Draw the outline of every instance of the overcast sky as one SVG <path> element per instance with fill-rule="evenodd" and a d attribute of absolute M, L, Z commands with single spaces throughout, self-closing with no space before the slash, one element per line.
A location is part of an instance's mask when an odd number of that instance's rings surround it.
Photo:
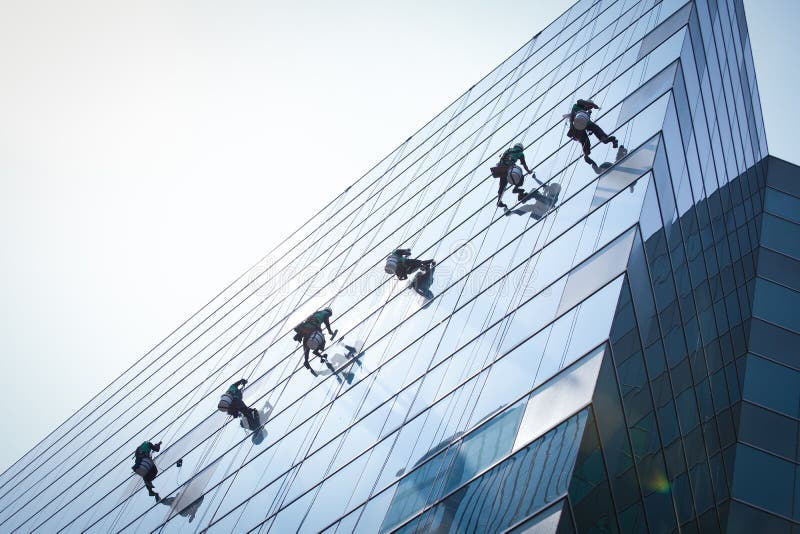
<path fill-rule="evenodd" d="M 0 384 L 8 405 L 0 426 L 5 445 L 0 452 L 0 471 L 16 459 L 297 226 L 573 3 L 569 0 L 412 0 L 396 1 L 150 0 L 131 2 L 108 0 L 0 0 Z M 799 49 L 795 0 L 745 0 L 771 152 L 796 163 L 795 128 L 783 135 L 779 104 L 792 100 L 796 59 L 784 51 Z"/>

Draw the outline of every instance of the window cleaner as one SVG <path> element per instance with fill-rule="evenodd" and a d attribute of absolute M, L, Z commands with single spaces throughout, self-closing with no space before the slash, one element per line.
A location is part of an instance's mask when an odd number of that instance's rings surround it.
<path fill-rule="evenodd" d="M 152 457 L 152 451 L 159 452 L 162 443 L 160 442 L 154 444 L 148 441 L 144 441 L 135 451 L 134 456 L 135 462 L 132 470 L 143 478 L 146 487 L 147 487 L 149 495 L 155 497 L 157 503 L 160 501 L 160 496 L 155 490 L 152 482 L 159 472 Z"/>
<path fill-rule="evenodd" d="M 315 312 L 294 328 L 295 334 L 293 338 L 296 341 L 302 341 L 313 333 L 314 331 L 321 330 L 322 324 L 326 327 L 332 339 L 332 341 L 338 331 L 335 332 L 331 330 L 330 319 L 332 316 L 332 312 L 331 308 L 326 308 Z"/>
<path fill-rule="evenodd" d="M 411 253 L 410 249 L 395 249 L 387 258 L 385 266 L 385 272 L 396 275 L 399 280 L 406 280 L 408 275 L 421 268 L 425 273 L 429 273 L 435 266 L 435 260 L 420 260 L 410 258 Z"/>
<path fill-rule="evenodd" d="M 229 386 L 228 390 L 222 395 L 218 404 L 218 409 L 223 412 L 235 418 L 238 418 L 244 415 L 251 430 L 260 427 L 259 414 L 256 409 L 248 407 L 243 401 L 243 394 L 241 388 L 247 384 L 247 380 L 243 378 Z"/>
<path fill-rule="evenodd" d="M 607 135 L 600 126 L 591 121 L 591 113 L 593 109 L 600 109 L 600 107 L 590 100 L 578 99 L 576 103 L 573 105 L 570 113 L 565 115 L 564 118 L 568 118 L 570 122 L 570 127 L 567 133 L 568 137 L 580 143 L 582 147 L 585 161 L 594 167 L 596 164 L 589 155 L 591 152 L 591 144 L 589 138 L 590 133 L 594 135 L 601 143 L 612 143 L 613 148 L 617 149 L 619 145 L 616 137 Z"/>
<path fill-rule="evenodd" d="M 324 325 L 333 340 L 338 332 L 332 330 L 329 322 L 333 311 L 329 308 L 325 308 L 314 313 L 294 329 L 295 333 L 294 340 L 302 343 L 304 354 L 304 366 L 310 370 L 315 374 L 310 365 L 309 356 L 311 352 L 323 361 L 327 363 L 327 355 L 321 352 L 325 347 L 325 338 L 322 332 L 322 326 Z"/>
<path fill-rule="evenodd" d="M 502 197 L 509 180 L 514 187 L 511 192 L 518 194 L 518 199 L 521 200 L 526 194 L 522 187 L 524 180 L 524 175 L 519 167 L 515 165 L 518 160 L 521 163 L 528 175 L 533 173 L 528 167 L 524 155 L 524 147 L 522 143 L 516 143 L 514 146 L 504 151 L 497 165 L 491 169 L 492 176 L 500 179 L 498 194 L 497 206 L 507 208 L 507 205 L 502 202 Z"/>

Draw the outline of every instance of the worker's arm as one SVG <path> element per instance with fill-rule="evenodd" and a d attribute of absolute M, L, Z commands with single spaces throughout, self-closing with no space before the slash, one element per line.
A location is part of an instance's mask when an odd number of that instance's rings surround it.
<path fill-rule="evenodd" d="M 329 321 L 330 320 L 326 318 L 324 322 L 325 325 L 328 331 L 332 338 L 335 336 L 336 332 L 334 332 L 331 328 Z"/>
<path fill-rule="evenodd" d="M 524 155 L 521 155 L 519 160 L 522 165 L 527 173 L 531 173 L 531 170 L 528 168 Z"/>
<path fill-rule="evenodd" d="M 155 443 L 157 444 L 150 443 L 151 449 L 159 453 L 162 442 Z"/>

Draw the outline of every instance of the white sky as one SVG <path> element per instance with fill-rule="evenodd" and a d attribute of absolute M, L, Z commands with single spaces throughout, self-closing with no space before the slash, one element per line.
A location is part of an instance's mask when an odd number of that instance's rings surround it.
<path fill-rule="evenodd" d="M 309 211 L 322 206 L 568 7 L 572 0 L 372 0 L 279 2 L 272 0 L 149 0 L 134 2 L 107 0 L 0 0 L 0 367 L 0 385 L 8 405 L 0 429 L 6 439 L 0 455 L 0 470 L 11 463 L 308 217 Z M 798 46 L 794 0 L 759 0 L 759 13 L 748 13 L 772 153 L 794 161 L 793 134 L 771 134 L 769 128 L 782 123 L 777 104 L 790 99 L 785 66 L 773 59 Z"/>

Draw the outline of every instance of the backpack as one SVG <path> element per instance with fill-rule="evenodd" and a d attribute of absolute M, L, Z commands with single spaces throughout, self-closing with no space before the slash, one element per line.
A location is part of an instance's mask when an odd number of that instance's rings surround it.
<path fill-rule="evenodd" d="M 323 349 L 325 345 L 325 341 L 324 336 L 321 331 L 317 330 L 310 335 L 306 343 L 307 347 L 311 350 Z"/>
<path fill-rule="evenodd" d="M 153 460 L 148 457 L 142 457 L 135 463 L 132 469 L 135 473 L 143 477 L 145 477 L 152 469 L 155 465 Z"/>
<path fill-rule="evenodd" d="M 233 405 L 233 396 L 228 393 L 222 395 L 218 404 L 218 410 L 222 412 L 227 413 L 229 408 Z"/>
<path fill-rule="evenodd" d="M 590 121 L 590 116 L 588 112 L 584 111 L 578 111 L 572 121 L 572 125 L 575 129 L 580 131 L 584 130 L 588 125 Z"/>
<path fill-rule="evenodd" d="M 386 258 L 385 272 L 392 275 L 396 274 L 397 268 L 399 264 L 399 258 L 394 254 L 391 255 Z"/>

